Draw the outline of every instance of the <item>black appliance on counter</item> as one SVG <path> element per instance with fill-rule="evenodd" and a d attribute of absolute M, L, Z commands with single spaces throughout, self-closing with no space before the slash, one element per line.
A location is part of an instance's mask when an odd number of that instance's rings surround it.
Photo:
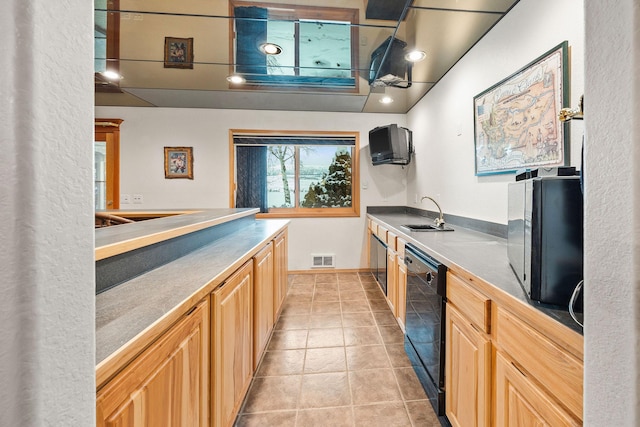
<path fill-rule="evenodd" d="M 574 289 L 583 280 L 583 198 L 580 185 L 580 177 L 576 175 L 575 168 L 556 168 L 556 169 L 533 171 L 518 175 L 516 183 L 509 183 L 508 204 L 508 255 L 511 266 L 524 289 L 532 301 L 555 306 L 567 309 Z M 582 301 L 578 298 L 575 310 L 581 310 Z"/>
<path fill-rule="evenodd" d="M 408 243 L 405 248 L 405 263 L 407 267 L 406 307 L 405 334 L 405 349 L 412 363 L 414 369 L 436 413 L 444 426 L 449 424 L 445 416 L 444 370 L 445 366 L 445 312 L 446 278 L 447 267 Z"/>
<path fill-rule="evenodd" d="M 376 236 L 375 234 L 371 233 L 370 242 L 370 263 L 371 273 L 373 274 L 381 288 L 385 296 L 387 295 L 387 245 Z"/>

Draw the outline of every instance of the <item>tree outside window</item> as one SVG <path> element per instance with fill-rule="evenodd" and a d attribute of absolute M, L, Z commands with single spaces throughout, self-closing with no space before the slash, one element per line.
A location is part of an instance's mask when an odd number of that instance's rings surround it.
<path fill-rule="evenodd" d="M 235 207 L 260 207 L 263 213 L 270 216 L 359 216 L 359 200 L 357 180 L 357 135 L 350 133 L 343 135 L 320 136 L 294 135 L 287 133 L 280 137 L 271 135 L 267 138 L 253 135 L 234 135 L 233 150 L 232 154 L 235 158 L 235 175 L 232 181 L 236 190 Z M 266 166 L 262 173 L 253 165 L 261 164 L 260 158 L 266 157 Z M 266 193 L 264 197 L 259 194 L 262 190 Z M 264 185 L 259 184 L 260 179 L 264 181 Z"/>

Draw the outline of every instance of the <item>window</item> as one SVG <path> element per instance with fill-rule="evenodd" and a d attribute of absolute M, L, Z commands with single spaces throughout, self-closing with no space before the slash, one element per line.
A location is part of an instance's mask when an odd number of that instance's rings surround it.
<path fill-rule="evenodd" d="M 111 81 L 103 77 L 101 73 L 107 70 L 119 72 L 119 37 L 120 23 L 119 0 L 94 0 L 94 59 L 95 89 L 102 92 L 120 92 L 118 81 Z"/>
<path fill-rule="evenodd" d="M 358 39 L 357 26 L 358 14 L 356 9 L 347 9 L 260 4 L 236 1 L 233 9 L 236 38 L 235 49 L 236 73 L 243 75 L 249 84 L 256 84 L 298 88 L 302 87 L 339 88 L 353 91 L 357 84 L 356 76 Z M 282 52 L 277 55 L 267 55 L 258 49 L 260 45 L 268 42 L 282 47 Z"/>
<path fill-rule="evenodd" d="M 231 207 L 257 207 L 261 209 L 261 215 L 285 217 L 336 216 L 359 216 L 358 133 L 350 132 L 308 132 L 231 130 L 231 154 L 232 170 Z"/>

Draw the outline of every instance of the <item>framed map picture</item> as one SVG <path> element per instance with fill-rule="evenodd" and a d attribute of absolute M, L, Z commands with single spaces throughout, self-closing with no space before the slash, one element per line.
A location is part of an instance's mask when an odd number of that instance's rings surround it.
<path fill-rule="evenodd" d="M 189 179 L 193 179 L 193 147 L 164 147 L 164 161 L 165 179 L 184 178 Z"/>
<path fill-rule="evenodd" d="M 567 165 L 568 124 L 558 120 L 558 115 L 563 106 L 568 104 L 568 73 L 566 67 L 568 60 L 568 43 L 565 41 L 505 79 L 474 97 L 474 134 L 476 175 L 481 175 L 512 172 L 519 169 L 560 166 Z"/>

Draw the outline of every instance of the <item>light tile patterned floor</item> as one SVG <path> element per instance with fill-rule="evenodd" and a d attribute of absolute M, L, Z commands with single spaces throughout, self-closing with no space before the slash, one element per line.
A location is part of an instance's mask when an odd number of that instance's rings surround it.
<path fill-rule="evenodd" d="M 289 277 L 290 286 L 281 315 L 236 422 L 235 427 L 312 427 L 316 426 L 347 427 L 363 426 L 372 427 L 435 427 L 440 425 L 431 407 L 404 351 L 403 337 L 374 278 L 369 274 L 324 273 L 312 275 L 293 275 Z"/>

